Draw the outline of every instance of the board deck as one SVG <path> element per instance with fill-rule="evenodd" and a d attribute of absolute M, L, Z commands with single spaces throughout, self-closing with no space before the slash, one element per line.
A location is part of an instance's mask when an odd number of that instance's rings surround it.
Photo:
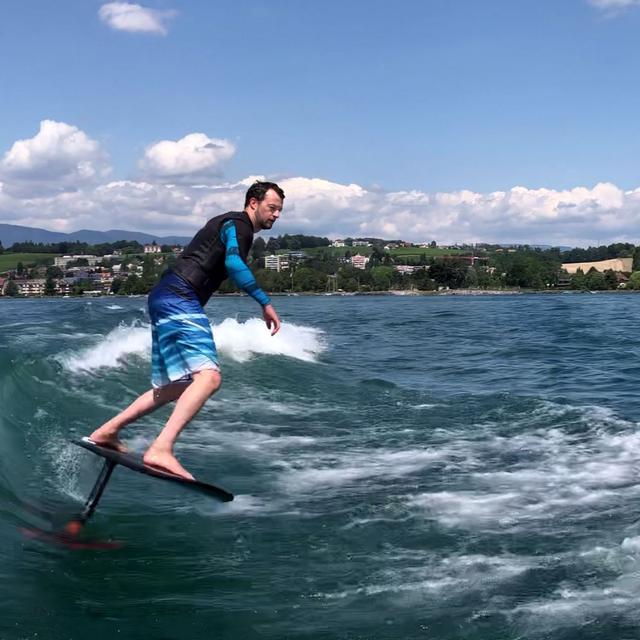
<path fill-rule="evenodd" d="M 135 471 L 157 478 L 170 481 L 184 486 L 190 489 L 206 495 L 211 496 L 221 501 L 226 502 L 234 500 L 234 495 L 221 488 L 198 480 L 192 480 L 180 477 L 170 473 L 145 465 L 140 457 L 134 454 L 128 453 L 121 453 L 112 449 L 98 445 L 92 442 L 89 438 L 85 437 L 77 440 L 72 440 L 73 443 L 86 449 L 97 455 Z"/>

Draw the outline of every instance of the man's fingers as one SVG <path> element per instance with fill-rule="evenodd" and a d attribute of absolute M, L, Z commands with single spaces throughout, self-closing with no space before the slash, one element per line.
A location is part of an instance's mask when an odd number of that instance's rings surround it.
<path fill-rule="evenodd" d="M 279 318 L 277 314 L 273 308 L 266 307 L 264 311 L 264 318 L 267 328 L 271 330 L 271 336 L 275 335 L 278 331 L 280 327 L 280 322 Z"/>

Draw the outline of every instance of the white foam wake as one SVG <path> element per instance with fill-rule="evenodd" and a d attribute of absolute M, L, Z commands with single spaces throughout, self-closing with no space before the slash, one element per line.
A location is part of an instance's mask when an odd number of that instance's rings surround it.
<path fill-rule="evenodd" d="M 132 356 L 142 357 L 150 360 L 151 342 L 151 333 L 148 325 L 142 325 L 136 323 L 132 325 L 122 324 L 100 339 L 98 343 L 75 352 L 67 352 L 60 355 L 58 359 L 67 370 L 76 373 L 83 373 L 92 372 L 101 368 L 109 368 L 125 366 Z"/>
<path fill-rule="evenodd" d="M 229 318 L 219 324 L 213 326 L 214 339 L 223 364 L 226 358 L 239 362 L 244 362 L 257 355 L 280 355 L 311 362 L 315 361 L 325 348 L 322 331 L 316 328 L 297 325 L 290 323 L 283 324 L 279 333 L 272 337 L 261 319 L 252 318 L 243 323 Z M 72 351 L 61 354 L 57 358 L 67 370 L 76 373 L 85 373 L 95 371 L 101 368 L 125 367 L 132 356 L 150 360 L 151 352 L 151 332 L 148 324 L 135 323 L 129 324 L 122 323 L 94 344 L 77 351 Z"/>
<path fill-rule="evenodd" d="M 272 336 L 263 321 L 257 318 L 252 318 L 243 323 L 239 323 L 235 319 L 227 318 L 221 323 L 213 327 L 214 337 L 218 350 L 221 355 L 229 357 L 238 362 L 243 362 L 256 355 L 262 354 L 271 355 L 283 355 L 305 361 L 316 361 L 319 354 L 325 350 L 322 331 L 318 329 L 285 322 L 276 336 Z"/>
<path fill-rule="evenodd" d="M 339 487 L 357 482 L 380 478 L 395 478 L 411 474 L 440 462 L 442 455 L 441 451 L 421 450 L 402 450 L 398 451 L 381 449 L 376 451 L 365 451 L 338 453 L 334 451 L 329 459 L 323 458 L 315 451 L 310 454 L 298 452 L 295 459 L 295 466 L 305 465 L 301 468 L 289 468 L 281 478 L 281 482 L 289 492 L 315 490 L 318 486 L 329 487 Z"/>

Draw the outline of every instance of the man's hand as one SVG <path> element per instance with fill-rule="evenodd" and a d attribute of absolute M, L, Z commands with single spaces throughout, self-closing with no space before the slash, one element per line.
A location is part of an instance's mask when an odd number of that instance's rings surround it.
<path fill-rule="evenodd" d="M 263 307 L 263 317 L 265 322 L 267 326 L 271 331 L 272 336 L 276 334 L 280 328 L 281 324 L 279 317 L 272 305 L 268 304 Z"/>

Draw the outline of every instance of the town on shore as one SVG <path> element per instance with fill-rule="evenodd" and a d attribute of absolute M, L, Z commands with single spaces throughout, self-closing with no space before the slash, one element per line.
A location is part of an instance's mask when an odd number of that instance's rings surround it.
<path fill-rule="evenodd" d="M 507 246 L 486 244 L 439 246 L 433 241 L 418 244 L 402 241 L 371 238 L 349 238 L 334 240 L 312 236 L 289 234 L 268 239 L 256 238 L 248 260 L 260 286 L 273 293 L 323 293 L 327 294 L 390 293 L 403 294 L 437 292 L 454 293 L 575 290 L 579 291 L 640 290 L 640 248 L 628 242 L 596 247 L 567 249 L 519 245 Z M 121 241 L 96 245 L 79 242 L 41 243 L 23 242 L 4 248 L 0 245 L 0 295 L 6 297 L 120 295 L 147 294 L 184 248 L 177 245 L 141 244 L 135 241 Z M 237 292 L 232 282 L 226 280 L 218 293 L 227 294 Z"/>

